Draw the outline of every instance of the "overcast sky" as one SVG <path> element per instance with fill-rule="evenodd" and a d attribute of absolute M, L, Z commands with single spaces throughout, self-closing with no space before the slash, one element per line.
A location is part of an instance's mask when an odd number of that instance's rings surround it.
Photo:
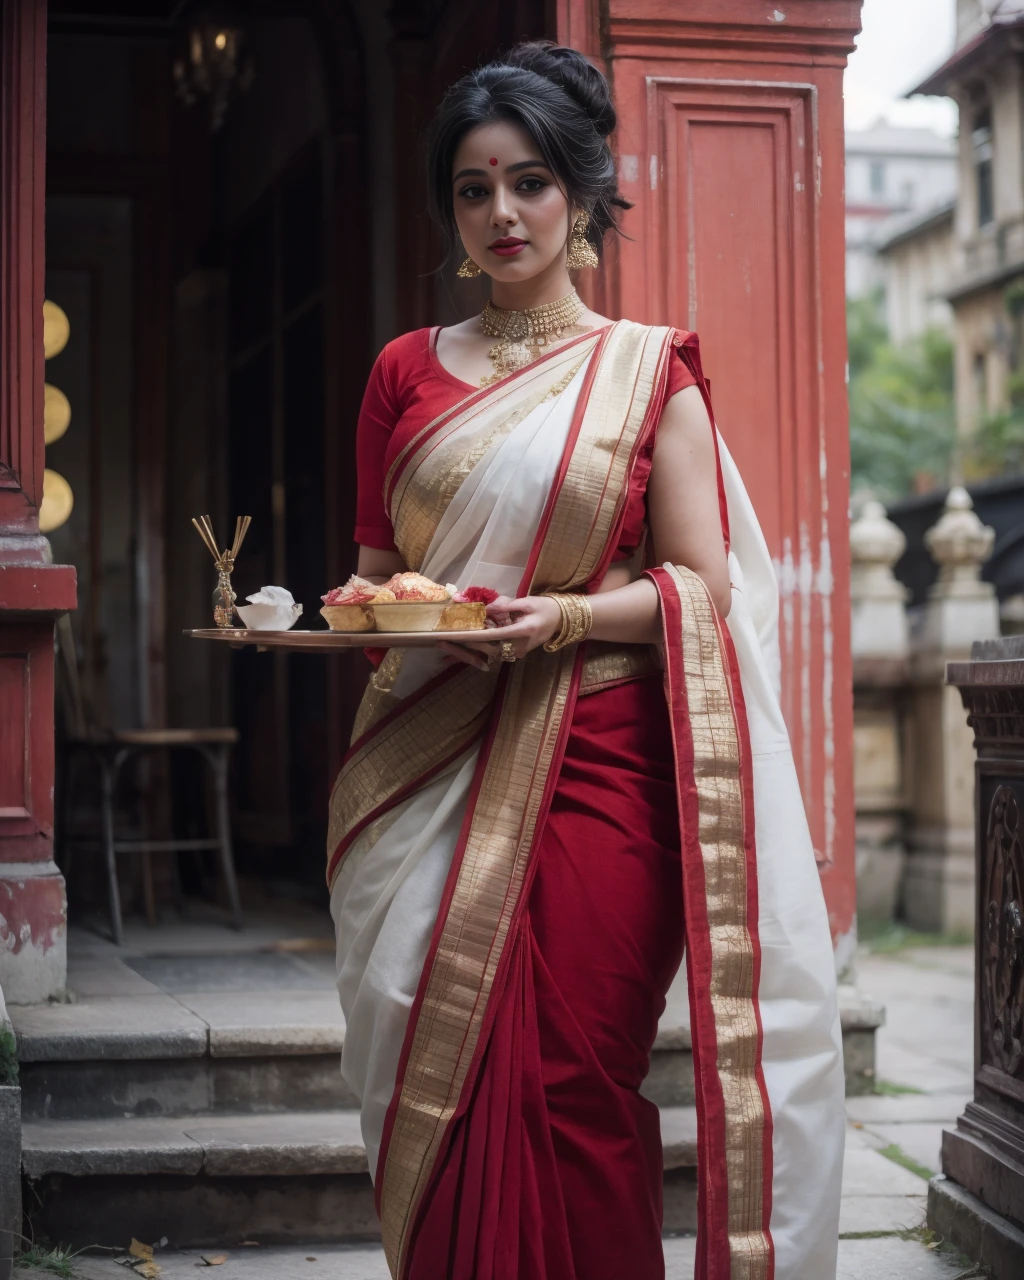
<path fill-rule="evenodd" d="M 882 115 L 895 124 L 930 126 L 947 135 L 956 131 L 956 112 L 949 99 L 918 97 L 905 102 L 901 95 L 944 61 L 954 49 L 956 0 L 864 0 L 862 18 L 863 29 L 845 75 L 845 111 L 847 128 L 866 128 Z"/>

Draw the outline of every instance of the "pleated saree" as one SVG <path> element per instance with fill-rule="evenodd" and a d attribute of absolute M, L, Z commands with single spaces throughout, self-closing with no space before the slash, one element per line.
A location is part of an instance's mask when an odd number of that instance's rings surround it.
<path fill-rule="evenodd" d="M 844 1119 L 841 1053 L 829 929 L 775 683 L 777 598 L 772 564 L 738 474 L 719 440 L 721 499 L 734 594 L 728 623 L 720 619 L 700 578 L 680 565 L 647 568 L 661 596 L 664 638 L 658 648 L 589 642 L 487 671 L 444 663 L 434 650 L 391 650 L 369 683 L 332 801 L 328 849 L 331 904 L 338 935 L 338 985 L 347 1026 L 341 1070 L 357 1096 L 389 1265 L 398 1280 L 651 1280 L 661 1276 L 662 1158 L 657 1108 L 639 1096 L 667 990 L 686 949 L 698 1125 L 698 1280 L 831 1280 L 835 1262 Z M 622 321 L 574 340 L 499 383 L 467 394 L 411 437 L 391 463 L 384 490 L 397 545 L 408 565 L 441 582 L 488 585 L 505 594 L 597 589 L 616 549 L 631 478 L 662 414 L 670 361 L 684 358 L 707 399 L 695 338 Z"/>

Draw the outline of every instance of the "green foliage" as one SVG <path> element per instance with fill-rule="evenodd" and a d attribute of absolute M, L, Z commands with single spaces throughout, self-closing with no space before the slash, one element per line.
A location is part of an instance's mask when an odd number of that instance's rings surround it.
<path fill-rule="evenodd" d="M 59 1246 L 48 1248 L 44 1245 L 32 1244 L 29 1248 L 15 1256 L 15 1264 L 17 1268 L 34 1269 L 46 1274 L 58 1276 L 65 1280 L 71 1280 L 74 1276 L 73 1260 L 78 1256 L 78 1252 Z"/>
<path fill-rule="evenodd" d="M 1000 474 L 1011 474 L 1024 471 L 1024 411 L 1014 408 L 1008 413 L 988 417 L 977 428 L 965 453 L 963 471 L 966 479 L 981 479 Z"/>
<path fill-rule="evenodd" d="M 891 501 L 914 491 L 946 484 L 950 474 L 956 442 L 953 388 L 953 349 L 948 336 L 936 330 L 928 331 L 918 340 L 898 348 L 888 341 L 878 297 L 853 300 L 848 305 L 850 439 L 852 490 L 869 488 L 879 499 Z"/>
<path fill-rule="evenodd" d="M 968 931 L 936 932 L 925 932 L 912 930 L 902 922 L 890 919 L 878 920 L 862 916 L 858 921 L 858 934 L 861 942 L 874 954 L 897 954 L 911 948 L 961 946 L 971 945 L 974 940 Z"/>
<path fill-rule="evenodd" d="M 17 1086 L 19 1079 L 16 1037 L 11 1027 L 0 1022 L 0 1086 Z"/>
<path fill-rule="evenodd" d="M 876 1095 L 899 1097 L 907 1095 L 921 1095 L 924 1091 L 916 1087 L 905 1085 L 882 1079 L 877 1079 L 874 1091 Z"/>
<path fill-rule="evenodd" d="M 910 1156 L 897 1144 L 890 1144 L 887 1146 L 879 1149 L 879 1154 L 906 1169 L 927 1182 L 935 1175 L 935 1171 L 930 1169 L 916 1161 Z"/>

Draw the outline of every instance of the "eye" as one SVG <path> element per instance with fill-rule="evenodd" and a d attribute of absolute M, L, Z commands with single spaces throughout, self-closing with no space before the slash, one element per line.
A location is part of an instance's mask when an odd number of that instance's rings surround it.
<path fill-rule="evenodd" d="M 549 184 L 537 176 L 528 176 L 523 178 L 517 186 L 518 189 L 529 194 L 539 192 L 545 188 Z"/>
<path fill-rule="evenodd" d="M 478 183 L 470 183 L 460 189 L 458 193 L 460 197 L 472 200 L 479 199 L 487 194 L 486 189 Z"/>

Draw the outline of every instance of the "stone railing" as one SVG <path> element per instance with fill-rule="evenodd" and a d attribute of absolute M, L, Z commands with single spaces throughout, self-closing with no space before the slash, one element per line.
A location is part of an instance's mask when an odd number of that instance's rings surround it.
<path fill-rule="evenodd" d="M 892 572 L 905 547 L 905 538 L 877 502 L 868 502 L 851 527 L 851 574 L 858 891 L 858 908 L 863 919 L 901 916 L 914 928 L 968 934 L 974 930 L 973 741 L 957 692 L 945 683 L 945 662 L 968 657 L 972 642 L 999 638 L 999 611 L 993 586 L 981 580 L 981 568 L 992 551 L 994 532 L 980 521 L 965 489 L 951 489 L 942 514 L 923 541 L 939 572 L 923 604 L 908 612 L 905 591 Z"/>

